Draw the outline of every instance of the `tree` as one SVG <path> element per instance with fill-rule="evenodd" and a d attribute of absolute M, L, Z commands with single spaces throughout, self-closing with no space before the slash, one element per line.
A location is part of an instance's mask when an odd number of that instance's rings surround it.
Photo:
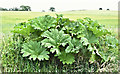
<path fill-rule="evenodd" d="M 49 10 L 53 12 L 55 11 L 55 8 L 54 7 L 50 7 L 50 9 Z"/>
<path fill-rule="evenodd" d="M 13 11 L 13 8 L 9 8 L 9 11 Z"/>
<path fill-rule="evenodd" d="M 25 9 L 24 5 L 22 5 L 20 6 L 21 10 L 21 11 L 25 11 Z"/>
<path fill-rule="evenodd" d="M 12 11 L 18 11 L 20 10 L 16 7 L 12 9 L 14 10 Z"/>
<path fill-rule="evenodd" d="M 6 8 L 0 8 L 0 11 L 8 11 L 8 9 Z"/>
<path fill-rule="evenodd" d="M 109 11 L 111 9 L 106 9 Z"/>
<path fill-rule="evenodd" d="M 27 11 L 31 11 L 31 7 L 30 6 L 26 6 Z"/>
<path fill-rule="evenodd" d="M 20 7 L 22 12 L 23 11 L 31 11 L 31 7 L 30 6 L 26 6 L 22 5 Z"/>
<path fill-rule="evenodd" d="M 102 8 L 99 8 L 99 10 L 102 10 Z"/>
<path fill-rule="evenodd" d="M 13 8 L 9 8 L 8 12 L 9 11 L 20 11 L 20 8 L 15 7 Z"/>

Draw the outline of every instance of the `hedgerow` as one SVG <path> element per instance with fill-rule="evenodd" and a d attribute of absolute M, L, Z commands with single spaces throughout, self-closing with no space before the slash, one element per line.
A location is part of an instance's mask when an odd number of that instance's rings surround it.
<path fill-rule="evenodd" d="M 48 72 L 53 71 L 55 72 L 62 71 L 66 72 L 71 71 L 79 71 L 81 72 L 88 71 L 88 72 L 95 71 L 93 72 L 101 70 L 105 64 L 109 62 L 115 57 L 114 61 L 116 61 L 118 56 L 118 49 L 117 51 L 118 42 L 117 38 L 115 38 L 110 31 L 105 28 L 104 25 L 98 23 L 98 22 L 87 17 L 83 19 L 78 19 L 75 21 L 68 18 L 63 18 L 63 17 L 62 13 L 61 15 L 56 14 L 57 18 L 48 15 L 42 16 L 32 19 L 28 20 L 27 22 L 23 22 L 15 25 L 13 30 L 12 31 L 13 34 L 8 41 L 6 45 L 5 42 L 6 44 L 5 40 L 3 43 L 2 52 L 2 59 L 3 63 L 4 71 L 23 72 Z M 9 63 L 4 61 L 8 60 L 13 61 Z M 46 70 L 42 70 L 43 67 Z M 62 69 L 60 68 L 63 67 Z"/>

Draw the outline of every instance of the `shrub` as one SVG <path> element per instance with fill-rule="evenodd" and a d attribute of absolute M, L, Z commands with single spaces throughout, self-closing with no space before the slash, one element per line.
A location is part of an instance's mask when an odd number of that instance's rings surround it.
<path fill-rule="evenodd" d="M 117 53 L 118 40 L 102 25 L 95 21 L 90 18 L 87 17 L 82 20 L 83 19 L 79 19 L 76 21 L 71 20 L 68 18 L 63 18 L 63 15 L 57 15 L 57 18 L 52 17 L 48 15 L 43 16 L 28 20 L 28 22 L 26 22 L 20 23 L 14 26 L 14 30 L 12 32 L 13 34 L 11 38 L 10 36 L 10 40 L 7 40 L 7 45 L 5 41 L 3 42 L 2 53 L 2 59 L 3 63 L 4 71 L 21 72 L 60 72 L 58 71 L 67 72 L 73 72 L 77 71 L 84 72 L 93 72 L 98 71 L 107 63 L 113 58 L 111 57 L 115 57 L 115 62 L 117 59 L 118 51 Z M 6 60 L 10 60 L 7 63 Z"/>
<path fill-rule="evenodd" d="M 111 9 L 106 9 L 109 11 Z"/>
<path fill-rule="evenodd" d="M 102 10 L 102 8 L 99 8 L 99 10 Z"/>

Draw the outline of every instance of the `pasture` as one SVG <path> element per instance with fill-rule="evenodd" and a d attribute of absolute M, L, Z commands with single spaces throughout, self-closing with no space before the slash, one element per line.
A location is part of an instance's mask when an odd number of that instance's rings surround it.
<path fill-rule="evenodd" d="M 86 17 L 89 17 L 93 19 L 98 21 L 98 23 L 103 24 L 104 24 L 106 28 L 112 31 L 114 35 L 115 34 L 117 37 L 118 35 L 117 36 L 118 32 L 118 27 L 117 29 L 118 25 L 118 15 L 117 11 L 107 11 L 101 10 L 103 11 L 93 10 L 86 10 L 82 11 L 72 11 L 56 12 L 39 12 L 23 11 L 1 11 L 0 14 L 1 14 L 0 17 L 1 21 L 0 19 L 0 25 L 1 31 L 0 29 L 0 34 L 3 33 L 7 34 L 10 33 L 10 32 L 15 24 L 26 21 L 29 19 L 34 18 L 40 16 L 48 15 L 55 16 L 55 14 L 62 14 L 65 16 L 63 17 L 70 18 L 71 20 L 82 19 Z"/>

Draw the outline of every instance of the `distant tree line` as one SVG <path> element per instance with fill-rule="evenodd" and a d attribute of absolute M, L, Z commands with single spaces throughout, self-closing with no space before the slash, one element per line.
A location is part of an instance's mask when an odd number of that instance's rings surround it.
<path fill-rule="evenodd" d="M 21 5 L 18 9 L 17 7 L 9 8 L 10 9 L 0 7 L 0 11 L 31 11 L 31 7 L 29 6 Z M 52 12 L 55 12 L 55 8 L 54 7 L 50 7 L 50 9 L 48 9 Z M 42 10 L 42 12 L 45 12 L 45 10 Z"/>
<path fill-rule="evenodd" d="M 8 8 L 0 8 L 0 11 L 31 11 L 31 7 L 29 6 L 21 5 L 20 8 L 17 8 L 17 7 L 6 9 Z"/>

